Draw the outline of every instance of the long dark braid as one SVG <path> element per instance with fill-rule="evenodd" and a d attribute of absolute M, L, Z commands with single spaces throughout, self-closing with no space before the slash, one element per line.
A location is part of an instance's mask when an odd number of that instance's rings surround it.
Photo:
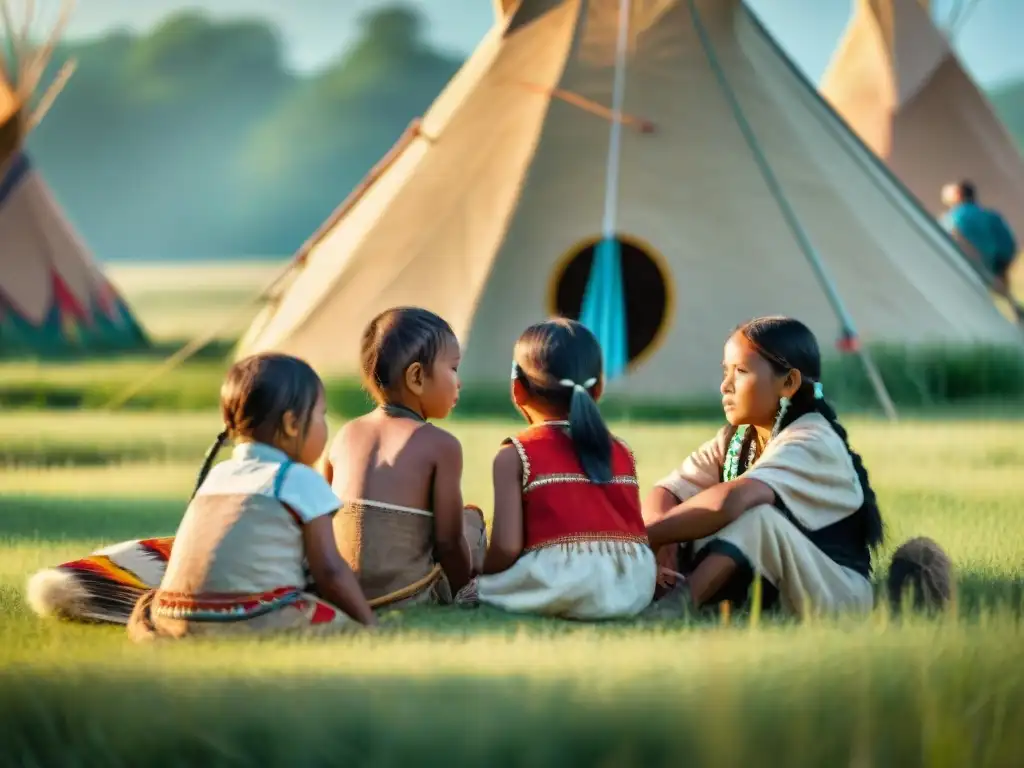
<path fill-rule="evenodd" d="M 851 448 L 846 430 L 841 424 L 833 407 L 823 398 L 815 398 L 813 382 L 805 382 L 793 397 L 780 425 L 780 430 L 784 429 L 802 416 L 812 413 L 818 413 L 826 419 L 836 434 L 840 437 L 850 456 L 863 492 L 864 501 L 857 513 L 863 520 L 865 538 L 869 546 L 875 548 L 883 542 L 885 533 L 883 520 L 877 502 L 877 497 L 870 483 L 868 472 L 860 455 Z"/>
<path fill-rule="evenodd" d="M 756 429 L 752 426 L 747 426 L 740 445 L 738 474 L 741 475 L 753 466 L 754 463 L 759 456 L 759 451 L 756 443 L 757 433 Z"/>
<path fill-rule="evenodd" d="M 876 495 L 870 483 L 868 472 L 860 455 L 851 448 L 845 428 L 839 423 L 837 415 L 833 407 L 822 397 L 815 401 L 817 405 L 817 410 L 830 424 L 833 429 L 843 442 L 850 456 L 864 495 L 864 501 L 858 513 L 863 516 L 866 537 L 869 546 L 873 548 L 882 544 L 885 537 L 885 525 L 877 501 Z"/>
<path fill-rule="evenodd" d="M 315 405 L 323 393 L 323 384 L 313 368 L 299 358 L 275 353 L 263 353 L 242 359 L 231 367 L 221 388 L 220 399 L 221 416 L 224 427 L 206 453 L 191 498 L 195 496 L 210 472 L 220 451 L 229 439 L 244 439 L 272 446 L 280 431 L 285 414 L 290 412 L 301 421 L 303 433 L 308 429 Z"/>
<path fill-rule="evenodd" d="M 189 500 L 194 498 L 199 489 L 202 485 L 212 468 L 217 456 L 222 448 L 229 438 L 229 431 L 226 429 L 219 433 L 205 455 L 203 463 L 197 475 L 196 482 Z"/>
<path fill-rule="evenodd" d="M 848 451 L 863 492 L 864 502 L 856 514 L 862 519 L 864 536 L 869 547 L 876 547 L 884 541 L 884 526 L 876 495 L 870 483 L 868 473 L 859 454 L 850 448 L 847 431 L 840 423 L 833 407 L 824 399 L 816 396 L 815 385 L 821 379 L 821 359 L 817 341 L 809 328 L 797 320 L 786 317 L 762 317 L 744 324 L 738 330 L 757 350 L 780 376 L 794 370 L 800 371 L 803 382 L 793 398 L 779 426 L 781 431 L 805 414 L 818 413 L 827 420 Z M 753 428 L 748 433 L 747 440 L 753 439 Z"/>

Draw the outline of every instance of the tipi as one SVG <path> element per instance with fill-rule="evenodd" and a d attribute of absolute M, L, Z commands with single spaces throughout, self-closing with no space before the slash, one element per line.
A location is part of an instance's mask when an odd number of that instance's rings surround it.
<path fill-rule="evenodd" d="M 933 24 L 926 0 L 858 0 L 852 19 L 822 81 L 820 92 L 935 216 L 941 213 L 940 191 L 943 184 L 967 178 L 976 184 L 982 204 L 998 208 L 1016 232 L 1024 236 L 1024 159 L 1014 141 L 997 116 L 991 104 L 961 66 L 947 39 Z"/>
<path fill-rule="evenodd" d="M 467 347 L 462 372 L 465 385 L 506 383 L 512 346 L 523 327 L 552 314 L 579 316 L 600 244 L 609 234 L 617 239 L 629 366 L 614 388 L 637 400 L 697 397 L 717 393 L 722 345 L 734 325 L 757 314 L 788 313 L 805 320 L 827 344 L 851 316 L 865 339 L 909 343 L 930 341 L 1020 343 L 1018 331 L 998 313 L 979 278 L 966 266 L 955 247 L 803 78 L 739 0 L 497 0 L 498 22 L 430 110 L 313 239 L 289 280 L 255 321 L 238 352 L 281 350 L 305 357 L 327 375 L 356 374 L 361 329 L 373 314 L 393 305 L 425 305 L 448 319 Z"/>
<path fill-rule="evenodd" d="M 59 206 L 23 150 L 27 133 L 38 123 L 72 70 L 66 65 L 33 110 L 29 105 L 67 16 L 66 12 L 47 44 L 35 49 L 25 34 L 17 34 L 4 7 L 5 34 L 9 56 L 0 55 L 0 354 L 25 353 L 60 356 L 71 351 L 124 350 L 148 345 L 144 333 L 61 212 Z"/>

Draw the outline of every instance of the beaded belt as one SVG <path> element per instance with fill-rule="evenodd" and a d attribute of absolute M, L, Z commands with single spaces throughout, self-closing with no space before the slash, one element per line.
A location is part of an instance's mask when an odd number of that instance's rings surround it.
<path fill-rule="evenodd" d="M 158 592 L 153 602 L 150 615 L 157 617 L 202 622 L 235 621 L 250 619 L 270 612 L 297 601 L 302 596 L 302 591 L 294 587 L 283 587 L 270 591 L 256 594 L 218 593 L 193 594 L 169 592 Z"/>

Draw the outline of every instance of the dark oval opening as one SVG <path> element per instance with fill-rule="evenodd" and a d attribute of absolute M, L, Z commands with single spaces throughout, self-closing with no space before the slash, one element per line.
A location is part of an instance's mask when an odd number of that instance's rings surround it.
<path fill-rule="evenodd" d="M 667 319 L 669 294 L 666 277 L 657 261 L 640 246 L 630 241 L 619 239 L 627 321 L 627 347 L 629 362 L 633 363 L 655 344 Z M 569 256 L 556 280 L 553 309 L 555 314 L 575 320 L 579 319 L 583 298 L 590 275 L 598 241 L 593 241 Z"/>

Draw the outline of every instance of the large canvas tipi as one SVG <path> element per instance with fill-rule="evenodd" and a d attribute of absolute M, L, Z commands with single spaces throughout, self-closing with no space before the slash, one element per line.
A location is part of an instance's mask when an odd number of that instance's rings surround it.
<path fill-rule="evenodd" d="M 512 346 L 522 328 L 553 313 L 578 317 L 589 294 L 605 236 L 616 237 L 628 367 L 613 387 L 635 398 L 668 399 L 717 393 L 723 341 L 736 324 L 755 315 L 784 312 L 805 320 L 828 346 L 850 316 L 866 340 L 914 343 L 927 341 L 1021 343 L 1017 330 L 998 313 L 979 278 L 965 265 L 954 245 L 818 95 L 738 0 L 523 0 L 500 3 L 497 24 L 427 114 L 317 236 L 294 273 L 256 320 L 238 351 L 282 350 L 305 357 L 325 374 L 356 374 L 361 330 L 374 314 L 392 305 L 424 305 L 448 319 L 466 346 L 462 373 L 465 384 L 506 383 Z"/>
<path fill-rule="evenodd" d="M 147 339 L 124 303 L 63 215 L 53 196 L 23 150 L 26 136 L 40 119 L 71 70 L 63 69 L 48 92 L 40 98 L 34 110 L 35 89 L 52 52 L 53 40 L 38 49 L 7 25 L 1 42 L 9 55 L 0 55 L 0 355 L 26 353 L 59 356 L 74 351 L 124 350 L 146 346 Z"/>
<path fill-rule="evenodd" d="M 962 67 L 948 40 L 936 27 L 923 0 L 858 0 L 852 19 L 821 83 L 821 93 L 935 216 L 942 212 L 940 193 L 942 185 L 964 179 L 974 181 L 982 203 L 997 208 L 1017 232 L 1024 236 L 1024 158 L 990 103 Z"/>

